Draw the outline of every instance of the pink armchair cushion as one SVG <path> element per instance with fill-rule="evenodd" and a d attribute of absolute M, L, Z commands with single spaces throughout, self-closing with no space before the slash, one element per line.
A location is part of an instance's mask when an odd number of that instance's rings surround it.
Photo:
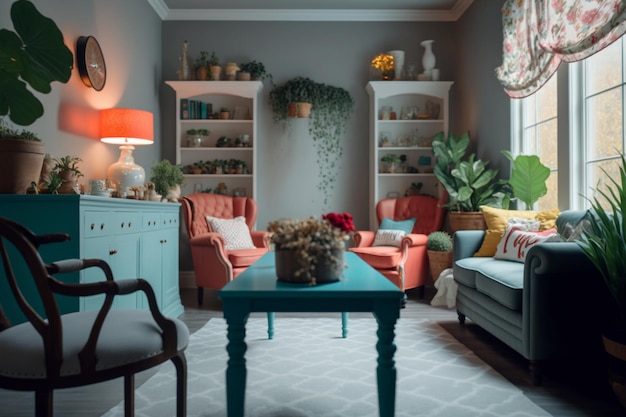
<path fill-rule="evenodd" d="M 252 249 L 247 249 L 232 251 L 228 251 L 227 256 L 233 267 L 234 268 L 243 268 L 247 267 L 251 265 L 258 260 L 261 256 L 267 252 L 267 248 L 256 248 Z"/>
<path fill-rule="evenodd" d="M 365 247 L 351 248 L 350 250 L 358 255 L 362 259 L 372 267 L 376 269 L 391 269 L 397 267 L 402 257 L 402 253 L 399 248 L 390 246 L 377 246 L 373 247 Z"/>

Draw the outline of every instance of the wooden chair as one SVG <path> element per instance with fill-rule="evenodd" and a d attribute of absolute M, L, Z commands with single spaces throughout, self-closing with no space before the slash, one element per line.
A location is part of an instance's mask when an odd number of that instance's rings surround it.
<path fill-rule="evenodd" d="M 219 290 L 255 262 L 269 250 L 269 233 L 265 231 L 256 231 L 252 230 L 257 218 L 257 203 L 250 197 L 233 197 L 208 193 L 196 193 L 181 198 L 183 214 L 190 244 L 196 284 L 198 289 L 197 297 L 199 306 L 203 301 L 203 288 Z M 224 219 L 232 219 L 243 216 L 248 227 L 254 248 L 233 250 L 226 249 L 224 237 L 218 233 L 210 230 L 206 217 L 208 216 Z"/>
<path fill-rule="evenodd" d="M 87 385 L 120 377 L 124 378 L 125 417 L 134 416 L 134 374 L 171 360 L 176 368 L 177 378 L 177 397 L 176 412 L 178 417 L 186 416 L 187 368 L 184 352 L 189 342 L 189 330 L 179 319 L 166 318 L 159 311 L 155 295 L 149 283 L 142 279 L 114 280 L 109 264 L 99 259 L 69 259 L 47 264 L 43 261 L 38 250 L 40 245 L 69 240 L 69 234 L 36 235 L 24 227 L 8 219 L 0 217 L 0 254 L 3 267 L 0 271 L 0 278 L 7 279 L 16 302 L 28 321 L 12 326 L 4 316 L 0 321 L 0 388 L 12 390 L 35 391 L 35 413 L 38 417 L 53 416 L 53 389 Z M 61 314 L 55 297 L 83 297 L 104 294 L 103 304 L 99 310 Z M 88 268 L 99 268 L 103 273 L 103 281 L 85 284 L 66 284 L 52 275 L 78 272 Z M 150 310 L 111 310 L 115 296 L 139 292 L 146 296 Z M 20 292 L 20 285 L 35 285 L 43 308 L 35 308 Z M 17 270 L 29 272 L 17 276 Z"/>
<path fill-rule="evenodd" d="M 424 287 L 429 276 L 429 267 L 426 247 L 427 235 L 442 228 L 445 211 L 443 204 L 447 196 L 437 199 L 431 196 L 423 195 L 418 195 L 394 199 L 383 199 L 377 203 L 376 211 L 378 223 L 382 222 L 383 218 L 389 218 L 396 221 L 416 218 L 415 223 L 411 232 L 403 237 L 399 247 L 391 246 L 373 246 L 375 239 L 376 231 L 358 231 L 354 233 L 355 247 L 350 249 L 394 283 L 403 291 L 414 288 L 419 288 L 419 296 L 424 297 Z"/>

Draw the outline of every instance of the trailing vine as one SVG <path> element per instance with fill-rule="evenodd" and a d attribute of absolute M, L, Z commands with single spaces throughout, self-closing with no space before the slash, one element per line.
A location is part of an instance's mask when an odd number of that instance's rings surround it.
<path fill-rule="evenodd" d="M 288 123 L 288 108 L 289 102 L 306 101 L 313 105 L 309 122 L 309 133 L 313 138 L 316 151 L 319 176 L 318 189 L 324 193 L 324 206 L 328 204 L 329 198 L 335 186 L 337 175 L 338 162 L 344 153 L 341 139 L 346 131 L 347 124 L 353 112 L 354 101 L 348 92 L 342 88 L 314 82 L 307 78 L 297 77 L 282 85 L 276 86 L 270 93 L 270 103 L 273 109 L 273 118 L 274 122 L 284 121 Z"/>

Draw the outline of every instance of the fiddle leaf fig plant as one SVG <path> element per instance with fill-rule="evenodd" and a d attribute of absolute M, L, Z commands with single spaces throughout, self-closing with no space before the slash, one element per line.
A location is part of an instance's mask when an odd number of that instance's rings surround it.
<path fill-rule="evenodd" d="M 0 116 L 8 116 L 13 123 L 26 126 L 31 124 L 44 114 L 43 104 L 26 86 L 30 86 L 33 90 L 48 94 L 51 90 L 51 83 L 55 81 L 65 83 L 70 79 L 73 62 L 73 54 L 64 43 L 63 35 L 53 20 L 42 15 L 29 0 L 17 0 L 12 4 L 10 13 L 15 32 L 8 29 L 0 29 Z"/>
<path fill-rule="evenodd" d="M 541 162 L 539 157 L 535 155 L 518 155 L 515 159 L 510 151 L 504 150 L 502 152 L 512 163 L 512 169 L 509 183 L 512 189 L 513 196 L 526 204 L 527 208 L 531 209 L 536 202 L 543 196 L 547 194 L 547 189 L 546 182 L 550 174 L 550 169 Z"/>
<path fill-rule="evenodd" d="M 469 143 L 469 136 L 467 132 L 458 137 L 450 132 L 446 141 L 445 135 L 441 132 L 433 137 L 433 152 L 436 157 L 434 172 L 437 178 L 445 188 L 449 197 L 447 207 L 454 211 L 467 212 L 480 212 L 480 206 L 485 205 L 500 208 L 508 202 L 508 195 L 506 191 L 506 181 L 497 179 L 498 169 L 488 169 L 489 162 L 478 159 L 474 153 L 467 155 Z"/>

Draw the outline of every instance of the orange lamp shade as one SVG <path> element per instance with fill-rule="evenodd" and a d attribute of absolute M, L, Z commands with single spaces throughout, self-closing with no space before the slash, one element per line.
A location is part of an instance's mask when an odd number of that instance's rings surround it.
<path fill-rule="evenodd" d="M 101 141 L 105 143 L 121 145 L 148 145 L 153 143 L 154 139 L 154 127 L 153 114 L 147 111 L 135 109 L 120 108 L 104 109 L 100 113 L 100 131 Z"/>

